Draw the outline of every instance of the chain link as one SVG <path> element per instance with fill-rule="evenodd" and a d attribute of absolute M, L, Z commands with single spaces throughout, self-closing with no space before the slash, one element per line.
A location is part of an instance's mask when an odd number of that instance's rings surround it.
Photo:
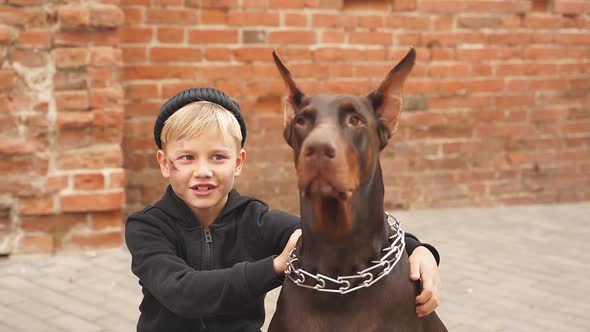
<path fill-rule="evenodd" d="M 393 268 L 397 265 L 405 249 L 405 233 L 401 228 L 399 220 L 390 214 L 386 212 L 388 224 L 395 233 L 389 237 L 390 245 L 382 250 L 385 253 L 379 261 L 370 261 L 373 265 L 352 275 L 344 276 L 339 276 L 335 278 L 320 274 L 313 274 L 295 266 L 299 261 L 295 253 L 295 247 L 291 250 L 287 263 L 287 267 L 285 272 L 286 276 L 298 286 L 324 292 L 346 294 L 357 290 L 363 288 L 369 287 L 390 273 Z M 314 284 L 306 284 L 307 280 L 314 281 Z M 356 280 L 360 283 L 356 286 L 352 287 Z"/>

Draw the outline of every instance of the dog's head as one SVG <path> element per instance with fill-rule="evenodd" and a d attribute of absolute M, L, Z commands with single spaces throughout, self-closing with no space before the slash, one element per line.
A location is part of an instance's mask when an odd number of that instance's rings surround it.
<path fill-rule="evenodd" d="M 379 162 L 379 153 L 385 146 L 397 127 L 403 106 L 402 87 L 414 64 L 416 52 L 412 49 L 389 73 L 377 89 L 365 96 L 359 96 L 344 94 L 323 94 L 308 96 L 299 90 L 291 74 L 274 51 L 273 57 L 286 86 L 287 91 L 283 106 L 285 123 L 284 136 L 288 144 L 293 148 L 295 163 L 298 175 L 298 186 L 302 196 L 310 198 L 317 197 L 330 198 L 338 200 L 348 200 L 363 186 L 373 181 Z"/>

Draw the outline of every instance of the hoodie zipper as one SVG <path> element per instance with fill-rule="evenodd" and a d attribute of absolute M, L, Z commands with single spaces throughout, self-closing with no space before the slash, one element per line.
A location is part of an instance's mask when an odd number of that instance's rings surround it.
<path fill-rule="evenodd" d="M 211 270 L 212 268 L 213 254 L 212 256 L 213 250 L 213 243 L 211 231 L 210 232 L 209 228 L 204 228 L 205 246 L 203 258 L 203 270 Z"/>

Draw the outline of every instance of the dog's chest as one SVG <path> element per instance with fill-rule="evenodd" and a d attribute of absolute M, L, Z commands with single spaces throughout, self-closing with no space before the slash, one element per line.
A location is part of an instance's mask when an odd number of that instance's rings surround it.
<path fill-rule="evenodd" d="M 409 264 L 405 254 L 400 263 L 389 275 L 370 287 L 361 289 L 346 295 L 319 292 L 315 290 L 301 288 L 290 282 L 286 282 L 283 288 L 277 309 L 277 314 L 288 312 L 283 328 L 275 331 L 411 331 L 418 331 L 420 322 L 416 319 L 415 308 L 415 300 L 416 292 L 415 285 L 409 280 Z"/>

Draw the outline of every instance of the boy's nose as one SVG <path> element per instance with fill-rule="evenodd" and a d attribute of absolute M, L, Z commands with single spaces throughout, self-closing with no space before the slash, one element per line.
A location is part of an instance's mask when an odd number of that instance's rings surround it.
<path fill-rule="evenodd" d="M 212 176 L 212 171 L 211 166 L 204 162 L 201 163 L 198 163 L 193 173 L 195 177 L 200 178 L 207 178 Z"/>

